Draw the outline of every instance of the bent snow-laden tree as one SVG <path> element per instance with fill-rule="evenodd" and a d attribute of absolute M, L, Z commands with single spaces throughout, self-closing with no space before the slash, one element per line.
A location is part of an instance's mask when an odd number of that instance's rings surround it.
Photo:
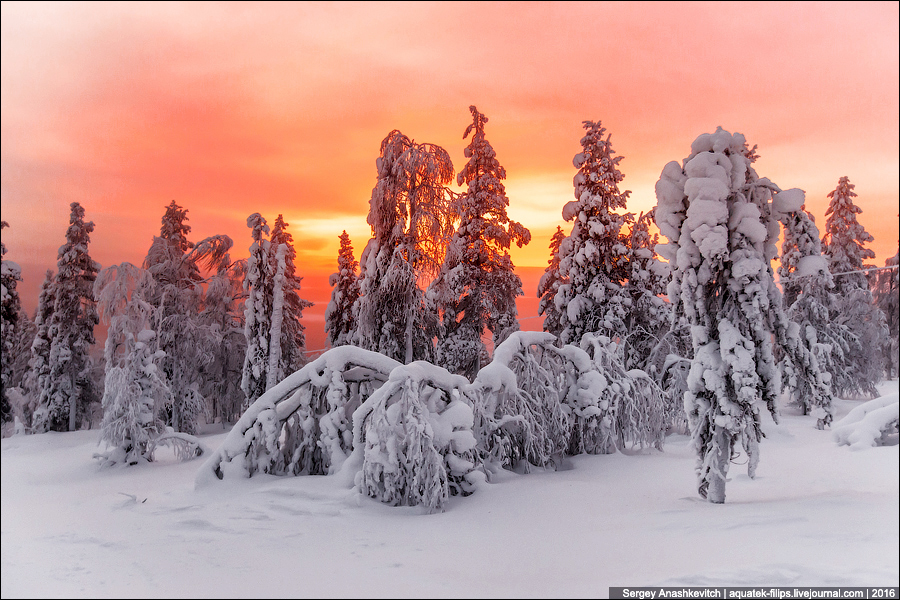
<path fill-rule="evenodd" d="M 446 186 L 453 176 L 453 164 L 444 148 L 431 144 L 417 144 L 395 129 L 381 143 L 381 155 L 377 161 L 378 181 L 372 193 L 367 220 L 374 234 L 361 255 L 360 295 L 353 308 L 355 324 L 352 339 L 354 345 L 383 354 L 405 363 L 431 359 L 437 325 L 435 317 L 426 309 L 424 293 L 417 283 L 422 276 L 436 273 L 443 259 L 452 230 L 451 192 Z"/>
<path fill-rule="evenodd" d="M 429 287 L 425 297 L 441 318 L 435 360 L 450 371 L 472 379 L 489 357 L 482 337 L 486 330 L 491 332 L 495 348 L 512 332 L 518 330 L 516 297 L 523 295 L 521 279 L 515 273 L 509 250 L 514 242 L 519 248 L 531 241 L 531 234 L 527 229 L 507 216 L 508 199 L 502 182 L 506 174 L 484 132 L 487 117 L 470 105 L 473 121 L 465 130 L 464 139 L 472 134 L 471 142 L 465 151 L 468 161 L 457 176 L 457 184 L 467 184 L 467 190 L 457 198 L 456 207 L 461 222 L 452 237 L 439 273 Z"/>
<path fill-rule="evenodd" d="M 900 334 L 900 267 L 900 250 L 893 257 L 886 259 L 884 268 L 876 272 L 873 278 L 873 296 L 876 306 L 881 309 L 885 317 L 888 330 L 889 338 L 884 347 L 884 355 L 886 375 L 890 378 L 897 378 L 900 359 L 900 346 L 898 338 Z"/>
<path fill-rule="evenodd" d="M 228 477 L 249 477 L 258 472 L 280 475 L 333 474 L 340 468 L 353 449 L 353 431 L 351 419 L 354 411 L 386 381 L 391 371 L 401 363 L 383 355 L 349 345 L 329 350 L 268 390 L 246 409 L 219 449 L 204 465 L 197 477 L 197 483 Z"/>
<path fill-rule="evenodd" d="M 668 292 L 678 314 L 682 312 L 690 325 L 694 353 L 685 401 L 695 449 L 698 454 L 698 492 L 713 503 L 724 503 L 726 476 L 739 439 L 747 455 L 748 473 L 753 478 L 758 461 L 758 444 L 762 436 L 760 408 L 766 408 L 776 417 L 775 401 L 780 391 L 780 376 L 775 362 L 773 338 L 778 328 L 786 325 L 780 293 L 775 284 L 771 262 L 777 253 L 776 243 L 780 229 L 771 196 L 781 190 L 767 179 L 759 177 L 751 166 L 756 156 L 741 134 L 731 134 L 720 127 L 715 133 L 698 136 L 682 166 L 673 161 L 665 166 L 656 187 L 657 198 L 656 219 L 662 233 L 670 242 L 659 248 L 673 270 Z"/>
<path fill-rule="evenodd" d="M 365 495 L 391 505 L 422 506 L 430 512 L 441 512 L 451 495 L 470 495 L 481 477 L 475 472 L 476 442 L 472 429 L 474 419 L 472 409 L 462 396 L 462 389 L 469 384 L 467 379 L 424 361 L 418 361 L 392 369 L 388 380 L 353 414 L 354 464 L 362 462 L 355 478 L 356 487 Z"/>

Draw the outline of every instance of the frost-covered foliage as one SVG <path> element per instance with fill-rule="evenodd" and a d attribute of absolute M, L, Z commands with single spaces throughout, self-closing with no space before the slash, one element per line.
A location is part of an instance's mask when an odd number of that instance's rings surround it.
<path fill-rule="evenodd" d="M 758 460 L 758 444 L 761 438 L 760 409 L 767 408 L 776 418 L 775 401 L 781 390 L 779 372 L 774 358 L 773 338 L 787 323 L 771 265 L 780 229 L 772 196 L 781 190 L 767 179 L 759 177 L 751 166 L 756 156 L 741 134 L 731 134 L 720 127 L 714 134 L 703 134 L 692 143 L 691 153 L 681 165 L 673 161 L 666 165 L 656 186 L 657 199 L 656 222 L 669 243 L 657 248 L 673 270 L 668 292 L 677 316 L 682 314 L 691 327 L 693 357 L 684 401 L 698 458 L 698 492 L 711 502 L 724 503 L 726 476 L 739 439 L 747 455 L 748 473 L 753 478 Z M 791 190 L 788 196 L 795 197 L 799 190 Z"/>
<path fill-rule="evenodd" d="M 847 445 L 853 450 L 859 450 L 888 443 L 896 444 L 900 419 L 900 399 L 896 394 L 873 399 L 855 407 L 842 419 L 834 423 L 833 434 L 835 441 L 840 445 Z M 893 442 L 888 441 L 893 438 Z"/>
<path fill-rule="evenodd" d="M 30 370 L 25 382 L 25 387 L 31 399 L 32 411 L 31 419 L 25 425 L 33 427 L 36 422 L 40 424 L 43 420 L 42 411 L 38 403 L 43 390 L 49 386 L 50 364 L 50 347 L 51 341 L 50 328 L 55 302 L 56 290 L 53 271 L 48 269 L 40 290 L 35 318 L 35 336 L 31 348 L 31 359 L 29 363 Z M 34 419 L 34 413 L 38 413 L 38 418 Z"/>
<path fill-rule="evenodd" d="M 830 315 L 835 322 L 846 327 L 859 343 L 848 340 L 844 361 L 846 368 L 842 377 L 834 376 L 833 387 L 836 394 L 843 396 L 868 395 L 874 398 L 878 395 L 875 386 L 884 377 L 882 349 L 888 336 L 884 315 L 875 305 L 865 274 L 861 272 L 864 268 L 864 260 L 874 258 L 874 252 L 864 245 L 874 240 L 857 220 L 856 215 L 863 211 L 852 201 L 857 195 L 847 177 L 841 177 L 836 189 L 828 194 L 830 201 L 822 245 L 829 269 L 834 279 L 836 297 L 839 301 L 838 310 Z"/>
<path fill-rule="evenodd" d="M 354 452 L 362 453 L 362 465 L 355 478 L 358 489 L 366 495 L 391 505 L 422 506 L 430 512 L 442 511 L 450 496 L 472 494 L 478 479 L 475 469 L 476 443 L 472 428 L 474 419 L 472 409 L 462 396 L 461 391 L 468 383 L 467 379 L 426 362 L 419 361 L 392 369 L 389 379 L 354 413 Z"/>
<path fill-rule="evenodd" d="M 649 372 L 656 368 L 652 361 L 654 352 L 669 328 L 671 305 L 662 297 L 665 293 L 669 277 L 668 265 L 659 260 L 655 248 L 658 242 L 658 234 L 650 235 L 650 225 L 653 221 L 653 210 L 641 214 L 632 226 L 628 242 L 629 272 L 625 290 L 631 301 L 626 311 L 625 322 L 626 334 L 619 345 L 622 361 L 626 369 L 641 369 Z"/>
<path fill-rule="evenodd" d="M 625 176 L 617 169 L 622 156 L 614 156 L 609 135 L 604 138 L 606 130 L 600 122 L 584 121 L 586 133 L 581 142 L 582 150 L 572 161 L 578 172 L 574 178 L 574 200 L 563 207 L 563 219 L 573 222 L 572 231 L 559 247 L 559 284 L 554 300 L 562 328 L 559 336 L 562 344 L 578 343 L 585 333 L 596 332 L 614 339 L 627 335 L 625 319 L 632 300 L 623 287 L 629 276 L 628 237 L 624 227 L 633 220 L 633 215 L 615 213 L 615 209 L 624 209 L 630 192 L 620 191 L 618 185 Z"/>
<path fill-rule="evenodd" d="M 452 160 L 444 149 L 432 144 L 417 144 L 395 129 L 382 141 L 380 157 L 376 161 L 378 180 L 372 193 L 367 221 L 372 228 L 373 237 L 367 244 L 361 256 L 360 295 L 353 308 L 354 327 L 352 344 L 407 363 L 417 360 L 431 360 L 433 353 L 433 340 L 437 326 L 435 316 L 426 309 L 424 293 L 417 283 L 422 276 L 435 273 L 442 262 L 452 230 L 451 192 L 446 186 L 453 176 Z"/>
<path fill-rule="evenodd" d="M 66 243 L 59 249 L 56 275 L 53 283 L 54 299 L 47 332 L 49 340 L 49 352 L 47 356 L 48 375 L 43 378 L 33 427 L 35 431 L 74 431 L 87 411 L 89 404 L 97 400 L 97 392 L 94 388 L 91 372 L 93 367 L 89 351 L 95 340 L 93 331 L 99 320 L 93 295 L 93 284 L 100 267 L 88 254 L 88 243 L 95 224 L 84 220 L 85 210 L 78 202 L 71 203 L 70 223 L 66 233 Z"/>
<path fill-rule="evenodd" d="M 353 306 L 359 296 L 359 276 L 357 271 L 359 264 L 354 258 L 353 249 L 349 236 L 345 229 L 340 236 L 340 246 L 338 258 L 338 271 L 330 276 L 329 283 L 333 288 L 331 298 L 325 313 L 325 329 L 328 343 L 331 347 L 335 347 L 351 343 L 351 336 L 354 329 Z"/>
<path fill-rule="evenodd" d="M 267 391 L 244 412 L 219 449 L 207 462 L 198 477 L 198 485 L 208 480 L 236 477 L 249 477 L 258 472 L 280 475 L 323 474 L 335 473 L 349 456 L 353 443 L 353 426 L 351 420 L 353 413 L 388 377 L 391 371 L 401 363 L 383 355 L 351 346 L 341 346 L 327 351 Z"/>
<path fill-rule="evenodd" d="M 3 258 L 7 252 L 5 245 L 0 242 L 0 421 L 6 423 L 12 420 L 12 409 L 7 394 L 7 390 L 10 386 L 13 375 L 13 358 L 19 332 L 19 325 L 21 309 L 21 303 L 17 289 L 17 282 L 22 281 L 20 266 L 14 262 Z M 6 221 L 0 221 L 0 230 L 9 226 Z"/>
<path fill-rule="evenodd" d="M 898 376 L 898 362 L 900 362 L 900 347 L 898 347 L 898 337 L 900 337 L 900 267 L 900 250 L 892 257 L 885 260 L 885 268 L 876 272 L 872 279 L 873 296 L 876 306 L 884 313 L 888 334 L 888 339 L 884 345 L 884 356 L 885 372 L 890 379 Z"/>
<path fill-rule="evenodd" d="M 500 344 L 510 333 L 519 329 L 517 318 L 516 297 L 523 295 L 521 279 L 515 274 L 509 250 L 514 242 L 519 248 L 530 242 L 530 231 L 507 216 L 508 199 L 502 182 L 506 174 L 484 132 L 487 117 L 470 105 L 473 121 L 465 130 L 463 138 L 473 135 L 465 151 L 468 162 L 457 175 L 457 185 L 467 184 L 467 190 L 456 199 L 456 210 L 460 219 L 459 225 L 452 237 L 439 273 L 429 287 L 426 296 L 428 303 L 441 317 L 435 360 L 451 372 L 461 374 L 471 379 L 486 361 L 488 353 L 482 338 L 486 330 L 491 332 L 494 346 Z"/>
<path fill-rule="evenodd" d="M 204 368 L 212 362 L 214 345 L 199 320 L 203 299 L 202 277 L 196 255 L 191 251 L 195 245 L 186 238 L 191 229 L 187 222 L 187 210 L 176 204 L 174 199 L 167 207 L 161 222 L 160 236 L 155 236 L 142 267 L 150 272 L 155 284 L 149 302 L 153 307 L 153 316 L 150 329 L 156 332 L 155 350 L 161 350 L 166 354 L 157 360 L 172 395 L 171 402 L 165 409 L 165 422 L 176 431 L 191 434 L 196 431 L 197 422 L 205 403 L 202 393 Z"/>
<path fill-rule="evenodd" d="M 144 329 L 135 335 L 128 331 L 124 332 L 124 344 L 129 347 L 124 356 L 116 365 L 107 367 L 103 400 L 103 418 L 101 428 L 101 442 L 106 444 L 107 450 L 97 455 L 103 466 L 122 464 L 134 465 L 151 459 L 149 446 L 164 428 L 163 422 L 158 418 L 159 410 L 169 399 L 171 392 L 160 374 L 154 361 L 164 355 L 161 350 L 154 351 L 152 342 L 156 334 L 152 330 Z"/>
<path fill-rule="evenodd" d="M 817 426 L 822 429 L 832 421 L 832 409 L 831 374 L 842 369 L 841 358 L 845 353 L 847 334 L 845 327 L 832 321 L 830 314 L 837 301 L 833 292 L 833 281 L 821 252 L 819 233 L 812 216 L 795 203 L 802 201 L 798 198 L 792 206 L 781 206 L 781 221 L 784 226 L 785 237 L 782 247 L 781 263 L 778 270 L 784 292 L 783 301 L 790 323 L 778 338 L 777 353 L 782 363 L 783 383 L 803 412 L 817 416 Z M 775 198 L 783 199 L 784 192 Z"/>
<path fill-rule="evenodd" d="M 559 251 L 561 245 L 567 236 L 561 227 L 557 225 L 557 229 L 551 238 L 549 247 L 551 256 L 546 269 L 539 282 L 537 292 L 539 300 L 538 314 L 544 316 L 543 330 L 553 334 L 558 337 L 563 327 L 561 321 L 560 312 L 555 303 L 555 299 L 559 286 L 566 281 L 560 278 L 559 266 L 560 262 Z"/>

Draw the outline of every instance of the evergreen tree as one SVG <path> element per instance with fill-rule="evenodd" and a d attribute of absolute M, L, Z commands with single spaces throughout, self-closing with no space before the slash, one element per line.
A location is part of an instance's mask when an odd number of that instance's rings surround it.
<path fill-rule="evenodd" d="M 35 426 L 36 431 L 74 431 L 89 405 L 95 398 L 96 390 L 92 389 L 90 348 L 95 342 L 93 331 L 99 320 L 93 295 L 93 284 L 100 267 L 88 254 L 88 244 L 95 224 L 84 220 L 85 210 L 78 202 L 72 202 L 70 222 L 66 235 L 66 242 L 59 250 L 57 268 L 54 284 L 55 298 L 49 328 L 49 375 L 44 381 L 39 401 L 41 419 Z"/>
<path fill-rule="evenodd" d="M 352 245 L 348 234 L 345 229 L 340 236 L 340 246 L 338 258 L 338 271 L 330 276 L 329 283 L 333 287 L 331 299 L 326 309 L 325 316 L 325 329 L 329 346 L 336 347 L 350 343 L 351 334 L 354 329 L 354 322 L 352 308 L 359 296 L 359 277 L 357 271 L 359 264 L 354 258 Z"/>
<path fill-rule="evenodd" d="M 874 304 L 873 298 L 864 271 L 864 260 L 874 258 L 874 252 L 864 245 L 874 240 L 857 220 L 856 215 L 863 211 L 852 200 L 858 195 L 853 191 L 855 187 L 846 176 L 840 178 L 837 188 L 828 194 L 830 201 L 822 244 L 829 269 L 834 279 L 835 293 L 839 301 L 837 310 L 832 312 L 831 319 L 837 323 L 845 326 L 858 339 L 858 344 L 852 344 L 850 353 L 844 359 L 849 368 L 844 379 L 835 380 L 835 393 L 842 396 L 864 394 L 877 397 L 878 393 L 875 386 L 884 377 L 881 350 L 888 335 L 884 315 Z"/>
<path fill-rule="evenodd" d="M 12 408 L 7 396 L 7 390 L 11 385 L 13 374 L 13 363 L 16 345 L 19 334 L 19 325 L 21 309 L 21 304 L 17 288 L 17 282 L 22 280 L 21 275 L 21 269 L 18 264 L 3 258 L 7 251 L 5 245 L 0 242 L 0 356 L 0 402 L 0 419 L 4 423 L 12 421 Z M 0 230 L 9 226 L 6 221 L 0 221 Z"/>
<path fill-rule="evenodd" d="M 873 294 L 875 302 L 884 315 L 889 335 L 884 347 L 884 355 L 885 371 L 888 377 L 893 378 L 898 377 L 898 335 L 900 335 L 900 299 L 897 294 L 900 289 L 900 267 L 900 250 L 893 257 L 886 259 L 884 269 L 878 271 L 873 278 Z"/>
<path fill-rule="evenodd" d="M 659 260 L 655 248 L 658 242 L 658 234 L 651 235 L 649 226 L 653 221 L 654 210 L 642 213 L 632 227 L 628 240 L 629 274 L 624 290 L 630 299 L 625 315 L 625 330 L 627 334 L 623 339 L 619 350 L 622 354 L 622 362 L 626 369 L 638 368 L 647 371 L 653 371 L 653 366 L 649 364 L 654 350 L 668 330 L 670 319 L 670 305 L 660 297 L 665 293 L 669 274 L 667 265 Z"/>
<path fill-rule="evenodd" d="M 560 313 L 555 303 L 555 299 L 559 286 L 566 281 L 560 278 L 559 267 L 560 263 L 559 250 L 562 243 L 567 237 L 561 226 L 557 226 L 557 230 L 551 238 L 549 247 L 551 256 L 546 269 L 539 282 L 537 294 L 540 299 L 538 312 L 545 317 L 543 324 L 543 330 L 558 337 L 563 329 Z"/>
<path fill-rule="evenodd" d="M 847 331 L 843 326 L 830 322 L 829 307 L 834 306 L 833 281 L 821 252 L 819 233 L 812 216 L 801 206 L 783 206 L 780 217 L 785 233 L 780 264 L 778 269 L 783 291 L 783 305 L 792 324 L 785 337 L 779 336 L 776 351 L 782 364 L 783 383 L 805 414 L 816 413 L 819 429 L 832 422 L 832 396 L 830 383 L 835 380 L 832 373 L 840 377 L 843 370 L 841 359 L 846 350 Z"/>
<path fill-rule="evenodd" d="M 562 218 L 573 223 L 572 231 L 559 247 L 559 273 L 562 280 L 554 299 L 562 327 L 559 338 L 562 344 L 578 343 L 585 333 L 594 332 L 618 341 L 627 334 L 625 321 L 631 300 L 624 287 L 629 275 L 627 232 L 622 229 L 633 220 L 632 214 L 619 214 L 612 211 L 625 208 L 629 192 L 620 192 L 618 184 L 625 178 L 617 168 L 622 156 L 614 156 L 609 135 L 604 138 L 605 129 L 600 122 L 584 121 L 583 126 L 587 133 L 581 140 L 583 151 L 574 157 L 573 164 L 578 170 L 574 182 L 576 200 L 565 205 Z"/>
<path fill-rule="evenodd" d="M 456 200 L 460 223 L 452 237 L 440 271 L 427 292 L 428 302 L 442 318 L 438 340 L 436 360 L 449 371 L 473 378 L 487 358 L 487 351 L 481 335 L 486 331 L 491 331 L 495 347 L 518 328 L 516 298 L 523 294 L 521 280 L 516 274 L 508 250 L 513 242 L 520 247 L 530 242 L 531 233 L 520 224 L 509 219 L 506 208 L 509 204 L 502 181 L 506 175 L 484 133 L 487 117 L 470 105 L 473 121 L 465 130 L 464 139 L 475 132 L 464 154 L 470 159 L 457 176 L 457 185 L 467 184 L 467 190 Z"/>
<path fill-rule="evenodd" d="M 266 371 L 269 363 L 270 338 L 273 296 L 271 292 L 272 286 L 272 274 L 270 270 L 270 242 L 266 237 L 270 230 L 265 219 L 258 212 L 248 216 L 247 225 L 251 230 L 252 241 L 243 285 L 245 294 L 244 333 L 247 345 L 242 375 L 241 387 L 245 396 L 245 408 L 251 404 L 266 391 L 267 379 Z"/>
<path fill-rule="evenodd" d="M 417 144 L 395 129 L 381 143 L 381 155 L 376 162 L 378 181 L 372 193 L 367 220 L 374 234 L 361 255 L 360 295 L 353 308 L 355 324 L 352 344 L 380 353 L 405 363 L 432 359 L 437 322 L 426 308 L 423 290 L 417 285 L 420 278 L 436 272 L 442 262 L 452 230 L 451 192 L 446 186 L 453 175 L 453 164 L 444 148 L 431 144 Z"/>
<path fill-rule="evenodd" d="M 56 293 L 54 271 L 47 269 L 41 288 L 35 318 L 35 336 L 31 346 L 31 359 L 29 363 L 29 374 L 26 378 L 25 385 L 31 404 L 34 408 L 32 419 L 27 419 L 26 426 L 32 426 L 36 423 L 44 423 L 47 411 L 42 409 L 39 403 L 43 390 L 49 387 L 50 363 L 50 347 L 51 343 L 50 326 L 52 319 Z"/>
<path fill-rule="evenodd" d="M 153 308 L 151 327 L 156 333 L 153 351 L 162 350 L 165 355 L 157 359 L 165 381 L 172 393 L 170 405 L 165 408 L 165 421 L 177 432 L 195 434 L 198 418 L 204 407 L 204 399 L 201 393 L 203 368 L 213 360 L 208 337 L 198 318 L 202 305 L 202 278 L 195 254 L 191 252 L 195 245 L 186 238 L 192 229 L 187 223 L 187 211 L 173 200 L 167 207 L 161 222 L 160 236 L 155 236 L 142 267 L 150 272 L 155 284 L 149 301 Z"/>
<path fill-rule="evenodd" d="M 770 261 L 777 255 L 776 242 L 780 229 L 771 198 L 780 189 L 767 179 L 758 177 L 751 165 L 757 157 L 741 134 L 732 134 L 720 128 L 713 134 L 703 134 L 692 143 L 692 151 L 681 166 L 676 162 L 667 163 L 656 186 L 657 200 L 656 221 L 669 244 L 660 247 L 673 270 L 667 293 L 675 305 L 674 319 L 683 314 L 690 325 L 694 354 L 684 400 L 698 461 L 698 492 L 710 502 L 724 503 L 726 476 L 739 439 L 747 455 L 748 473 L 753 478 L 758 460 L 758 443 L 762 436 L 760 409 L 766 407 L 776 419 L 775 401 L 780 392 L 780 378 L 773 351 L 773 338 L 787 323 Z"/>
<path fill-rule="evenodd" d="M 297 275 L 295 264 L 296 254 L 292 236 L 287 230 L 288 225 L 280 213 L 275 221 L 270 240 L 270 271 L 273 275 L 272 284 L 273 303 L 269 346 L 269 366 L 267 370 L 267 389 L 273 387 L 285 377 L 303 366 L 306 362 L 305 352 L 306 348 L 305 329 L 302 323 L 302 314 L 304 309 L 311 307 L 313 303 L 301 298 L 300 293 L 302 277 Z"/>

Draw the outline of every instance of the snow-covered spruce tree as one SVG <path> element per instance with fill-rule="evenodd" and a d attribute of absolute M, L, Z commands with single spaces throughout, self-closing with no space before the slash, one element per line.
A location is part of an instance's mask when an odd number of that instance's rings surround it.
<path fill-rule="evenodd" d="M 43 391 L 49 384 L 49 363 L 51 338 L 50 329 L 55 301 L 54 271 L 47 269 L 40 291 L 35 317 L 35 337 L 30 348 L 31 358 L 29 362 L 29 371 L 25 381 L 26 392 L 29 397 L 32 409 L 32 418 L 25 423 L 26 427 L 32 427 L 36 423 L 44 423 L 46 410 L 41 408 L 39 401 Z"/>
<path fill-rule="evenodd" d="M 338 258 L 338 271 L 330 276 L 329 283 L 333 288 L 331 298 L 325 313 L 325 329 L 329 346 L 336 347 L 350 343 L 351 334 L 354 328 L 354 323 L 352 309 L 354 304 L 359 296 L 359 277 L 357 272 L 359 264 L 354 257 L 352 243 L 345 229 L 340 236 L 340 246 Z"/>
<path fill-rule="evenodd" d="M 54 282 L 55 299 L 49 327 L 49 373 L 41 390 L 39 405 L 41 409 L 39 422 L 34 424 L 35 431 L 75 431 L 90 402 L 97 400 L 91 377 L 92 364 L 89 351 L 95 340 L 93 331 L 99 320 L 93 295 L 93 284 L 100 267 L 88 254 L 88 244 L 95 224 L 84 220 L 85 210 L 78 202 L 71 203 L 70 224 L 66 233 L 66 243 L 59 249 L 56 275 Z"/>
<path fill-rule="evenodd" d="M 669 275 L 668 265 L 659 260 L 655 248 L 658 242 L 658 234 L 651 235 L 649 226 L 653 221 L 653 210 L 640 215 L 631 228 L 628 242 L 629 276 L 624 288 L 631 301 L 626 311 L 625 326 L 627 333 L 622 339 L 618 349 L 625 370 L 640 369 L 656 375 L 652 354 L 669 328 L 671 306 L 661 296 L 665 293 Z"/>
<path fill-rule="evenodd" d="M 835 190 L 828 194 L 830 201 L 822 244 L 829 269 L 834 279 L 835 293 L 840 302 L 836 311 L 832 312 L 830 319 L 845 326 L 858 340 L 859 344 L 850 344 L 851 350 L 845 361 L 849 369 L 844 378 L 836 378 L 833 383 L 834 392 L 840 396 L 867 394 L 873 398 L 878 396 L 875 386 L 884 376 L 881 352 L 888 334 L 883 313 L 875 306 L 866 276 L 862 271 L 865 267 L 863 260 L 874 258 L 874 252 L 864 246 L 873 239 L 857 220 L 856 215 L 863 211 L 852 200 L 858 195 L 853 191 L 855 187 L 846 176 L 841 178 Z"/>
<path fill-rule="evenodd" d="M 292 236 L 287 230 L 288 225 L 280 213 L 275 222 L 270 239 L 269 269 L 272 274 L 272 302 L 271 329 L 269 333 L 269 362 L 266 372 L 266 389 L 270 389 L 287 375 L 303 366 L 306 362 L 305 328 L 302 322 L 303 310 L 314 305 L 299 296 L 302 278 L 296 274 L 295 260 L 296 256 Z"/>
<path fill-rule="evenodd" d="M 783 306 L 791 323 L 785 335 L 778 338 L 777 355 L 782 366 L 783 383 L 805 414 L 814 413 L 818 418 L 818 427 L 823 428 L 832 421 L 831 373 L 842 371 L 841 358 L 846 352 L 848 336 L 844 326 L 830 321 L 829 308 L 837 303 L 833 291 L 833 281 L 821 251 L 819 233 L 812 216 L 801 206 L 781 206 L 781 220 L 785 231 L 780 265 L 778 271 L 784 293 Z"/>
<path fill-rule="evenodd" d="M 192 229 L 187 223 L 187 211 L 172 200 L 167 207 L 161 222 L 160 236 L 155 236 L 142 267 L 149 271 L 154 280 L 153 293 L 149 301 L 154 308 L 151 327 L 156 333 L 154 350 L 162 350 L 165 354 L 158 362 L 166 382 L 172 393 L 171 404 L 165 408 L 165 422 L 177 432 L 192 434 L 196 431 L 198 417 L 204 408 L 204 399 L 201 393 L 203 368 L 213 359 L 208 337 L 198 318 L 203 299 L 202 280 L 199 267 L 191 250 L 195 245 L 186 238 Z"/>
<path fill-rule="evenodd" d="M 460 219 L 459 225 L 452 237 L 439 272 L 426 293 L 427 302 L 441 317 L 435 360 L 449 371 L 472 379 L 489 356 L 482 337 L 486 330 L 491 332 L 495 346 L 501 343 L 510 333 L 519 330 L 515 297 L 523 295 L 521 279 L 514 272 L 514 267 L 508 251 L 513 242 L 520 248 L 531 240 L 531 233 L 519 223 L 509 219 L 506 210 L 509 203 L 502 180 L 507 176 L 485 135 L 484 128 L 489 119 L 470 105 L 473 121 L 464 132 L 464 139 L 473 134 L 465 153 L 469 160 L 457 175 L 457 185 L 467 184 L 467 190 L 457 198 L 456 208 Z"/>
<path fill-rule="evenodd" d="M 352 339 L 354 345 L 383 354 L 405 363 L 417 360 L 431 360 L 437 325 L 435 317 L 426 309 L 424 293 L 417 283 L 422 276 L 436 273 L 443 259 L 452 230 L 451 192 L 446 186 L 453 176 L 452 160 L 444 149 L 432 144 L 417 144 L 395 129 L 381 143 L 381 155 L 377 161 L 378 181 L 372 193 L 367 221 L 373 234 L 361 256 L 360 295 L 353 308 L 355 324 Z"/>
<path fill-rule="evenodd" d="M 560 313 L 555 304 L 555 298 L 560 284 L 566 282 L 560 278 L 559 267 L 560 261 L 559 252 L 560 246 L 567 236 L 561 227 L 557 225 L 557 229 L 551 238 L 549 247 L 551 256 L 547 267 L 538 284 L 537 295 L 540 300 L 538 309 L 539 315 L 544 315 L 543 330 L 558 337 L 562 329 Z"/>
<path fill-rule="evenodd" d="M 604 138 L 606 130 L 600 122 L 584 121 L 585 136 L 580 140 L 583 150 L 572 159 L 578 172 L 574 178 L 574 200 L 563 207 L 563 219 L 573 222 L 572 231 L 559 247 L 559 274 L 564 283 L 559 285 L 555 300 L 562 327 L 560 338 L 561 344 L 578 343 L 585 333 L 594 332 L 619 340 L 627 334 L 625 320 L 631 299 L 623 287 L 629 276 L 627 232 L 622 229 L 633 220 L 632 214 L 617 214 L 615 209 L 625 209 L 629 191 L 619 191 L 618 184 L 625 178 L 617 168 L 622 156 L 614 156 L 609 135 Z"/>
<path fill-rule="evenodd" d="M 12 420 L 12 408 L 7 397 L 7 391 L 12 379 L 14 352 L 18 338 L 21 303 L 17 289 L 17 282 L 22 280 L 21 275 L 21 269 L 17 263 L 3 258 L 7 251 L 5 245 L 0 242 L 0 421 L 6 423 Z M 0 230 L 9 226 L 6 221 L 0 221 Z"/>
<path fill-rule="evenodd" d="M 243 286 L 246 297 L 244 307 L 244 333 L 247 345 L 242 374 L 241 387 L 245 395 L 244 408 L 250 405 L 267 390 L 271 324 L 273 309 L 272 278 L 270 255 L 271 243 L 266 237 L 270 230 L 265 219 L 258 213 L 254 213 L 247 218 L 247 225 L 251 230 L 252 239 Z"/>
<path fill-rule="evenodd" d="M 771 261 L 777 254 L 776 242 L 780 228 L 771 201 L 773 192 L 781 191 L 770 180 L 759 177 L 751 166 L 756 156 L 741 134 L 732 134 L 719 127 L 715 133 L 698 136 L 682 166 L 673 161 L 666 165 L 656 186 L 657 199 L 656 222 L 669 243 L 658 248 L 673 270 L 668 292 L 677 314 L 682 313 L 690 324 L 694 352 L 685 400 L 694 446 L 698 454 L 698 493 L 711 502 L 724 503 L 726 475 L 739 439 L 747 454 L 748 473 L 753 478 L 758 461 L 758 443 L 762 437 L 760 407 L 765 407 L 776 417 L 775 401 L 780 391 L 780 375 L 774 358 L 773 337 L 783 314 L 781 296 L 775 284 Z"/>
<path fill-rule="evenodd" d="M 900 294 L 900 251 L 892 257 L 885 260 L 885 268 L 877 272 L 873 279 L 873 295 L 876 305 L 884 314 L 889 334 L 889 338 L 884 347 L 884 356 L 885 372 L 889 378 L 898 378 L 898 363 L 900 351 L 898 347 L 898 335 L 900 335 Z"/>

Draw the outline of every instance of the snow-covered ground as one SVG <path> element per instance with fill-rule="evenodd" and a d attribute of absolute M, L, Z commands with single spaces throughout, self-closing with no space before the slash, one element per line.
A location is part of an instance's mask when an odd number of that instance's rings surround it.
<path fill-rule="evenodd" d="M 750 481 L 742 464 L 732 464 L 725 505 L 702 502 L 695 492 L 694 459 L 686 435 L 669 435 L 664 452 L 574 457 L 560 472 L 504 473 L 468 498 L 453 497 L 445 513 L 428 515 L 418 508 L 393 508 L 359 496 L 338 477 L 257 477 L 194 489 L 194 478 L 204 459 L 178 464 L 173 456 L 145 466 L 99 470 L 92 456 L 97 449 L 98 431 L 11 437 L 2 441 L 2 597 L 604 597 L 609 586 L 716 585 L 897 586 L 900 581 L 899 445 L 857 449 L 836 443 L 832 430 L 818 431 L 813 420 L 783 406 L 780 426 L 767 417 L 757 478 Z M 838 400 L 836 421 L 862 402 Z M 224 441 L 224 431 L 203 436 L 212 450 Z M 883 396 L 898 394 L 897 380 L 880 384 Z"/>

